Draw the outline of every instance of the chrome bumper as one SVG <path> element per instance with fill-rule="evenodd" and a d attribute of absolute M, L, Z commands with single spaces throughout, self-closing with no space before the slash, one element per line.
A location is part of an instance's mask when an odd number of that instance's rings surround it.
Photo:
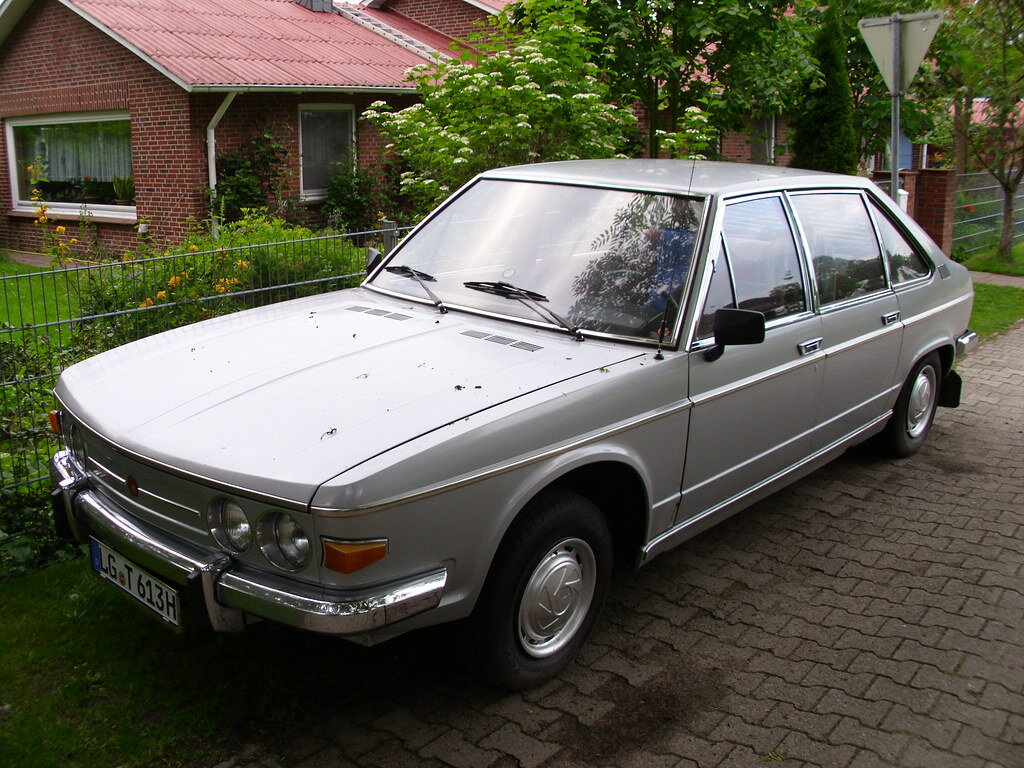
<path fill-rule="evenodd" d="M 972 330 L 968 329 L 956 339 L 955 356 L 959 358 L 976 345 L 978 338 L 978 334 Z"/>
<path fill-rule="evenodd" d="M 80 542 L 92 535 L 147 570 L 186 587 L 198 581 L 212 628 L 217 631 L 237 631 L 244 627 L 244 613 L 314 632 L 335 635 L 353 635 L 371 631 L 438 606 L 448 577 L 445 568 L 376 590 L 342 593 L 249 570 L 242 570 L 224 553 L 212 552 L 170 537 L 130 518 L 121 510 L 101 499 L 71 465 L 67 451 L 61 451 L 51 460 L 50 471 L 54 486 L 55 515 L 65 514 L 67 529 Z"/>

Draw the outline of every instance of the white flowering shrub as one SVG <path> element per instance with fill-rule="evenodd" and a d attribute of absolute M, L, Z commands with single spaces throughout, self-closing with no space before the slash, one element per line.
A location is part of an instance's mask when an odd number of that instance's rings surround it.
<path fill-rule="evenodd" d="M 635 137 L 636 121 L 631 111 L 611 102 L 610 92 L 595 65 L 589 61 L 587 31 L 573 24 L 552 23 L 532 38 L 515 37 L 504 20 L 496 22 L 489 38 L 474 38 L 474 50 L 464 50 L 458 57 L 411 69 L 407 78 L 417 86 L 423 102 L 396 112 L 383 102 L 374 103 L 364 116 L 376 124 L 389 142 L 388 148 L 403 159 L 407 170 L 401 178 L 401 190 L 419 210 L 426 211 L 480 171 L 495 167 L 544 161 L 621 156 Z"/>

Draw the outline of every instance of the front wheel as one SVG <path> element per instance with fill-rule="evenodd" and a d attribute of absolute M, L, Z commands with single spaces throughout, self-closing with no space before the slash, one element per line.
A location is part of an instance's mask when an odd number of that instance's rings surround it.
<path fill-rule="evenodd" d="M 924 442 L 931 427 L 938 403 L 941 378 L 941 364 L 937 355 L 933 352 L 923 358 L 916 364 L 899 395 L 891 418 L 881 436 L 886 450 L 896 457 L 906 457 L 916 452 Z"/>
<path fill-rule="evenodd" d="M 500 687 L 517 690 L 533 687 L 555 676 L 574 658 L 594 625 L 607 590 L 611 572 L 612 548 L 608 526 L 600 510 L 587 499 L 569 491 L 549 491 L 531 502 L 506 535 L 495 559 L 471 622 L 473 653 L 480 674 Z"/>

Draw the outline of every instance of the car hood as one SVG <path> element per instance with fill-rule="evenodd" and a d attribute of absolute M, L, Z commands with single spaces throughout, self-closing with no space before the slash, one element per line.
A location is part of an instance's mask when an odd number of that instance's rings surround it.
<path fill-rule="evenodd" d="M 510 400 L 643 354 L 638 348 L 598 341 L 574 342 L 568 335 L 456 313 L 445 314 L 359 288 L 235 314 L 150 337 L 93 357 L 64 371 L 57 388 L 58 399 L 85 425 L 117 445 L 140 456 L 222 484 L 307 504 L 318 484 L 396 446 Z"/>

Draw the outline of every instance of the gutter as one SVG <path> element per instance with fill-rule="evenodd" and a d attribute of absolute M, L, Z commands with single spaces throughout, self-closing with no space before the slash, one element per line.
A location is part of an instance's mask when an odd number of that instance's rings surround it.
<path fill-rule="evenodd" d="M 211 119 L 206 130 L 208 177 L 211 195 L 215 192 L 217 183 L 216 148 L 215 132 L 224 115 L 237 95 L 237 91 L 231 91 L 226 94 L 224 99 Z M 211 211 L 211 228 L 213 235 L 217 236 L 218 226 L 216 214 Z"/>

